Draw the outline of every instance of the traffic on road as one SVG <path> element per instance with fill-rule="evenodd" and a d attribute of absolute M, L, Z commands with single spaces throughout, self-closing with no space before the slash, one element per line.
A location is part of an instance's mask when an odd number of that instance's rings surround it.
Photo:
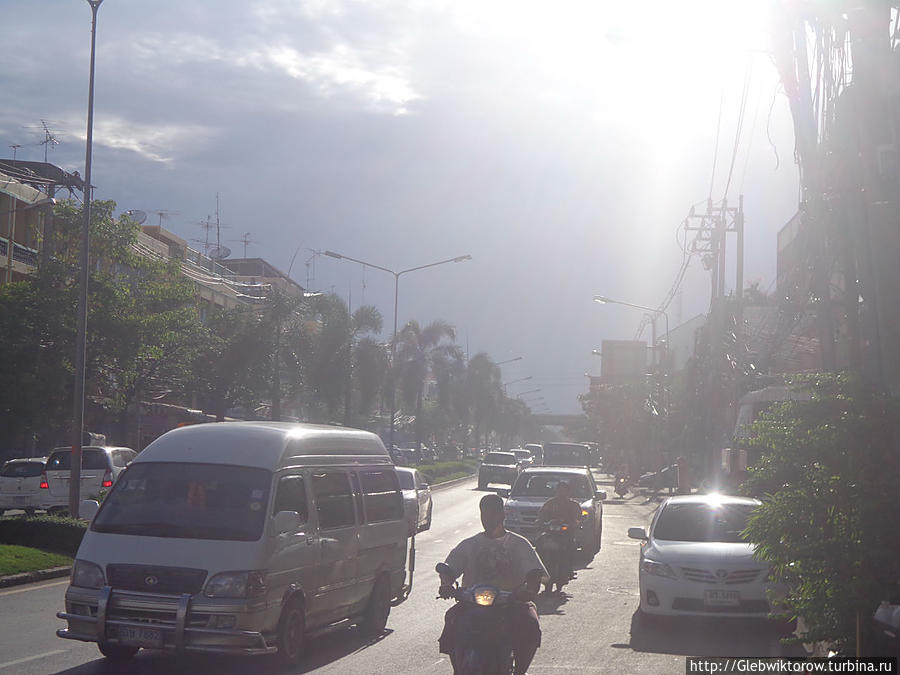
<path fill-rule="evenodd" d="M 613 477 L 596 469 L 528 462 L 519 468 L 510 488 L 480 488 L 475 477 L 443 488 L 427 486 L 413 468 L 394 468 L 382 444 L 360 432 L 328 432 L 329 451 L 320 429 L 270 423 L 199 426 L 174 432 L 140 454 L 121 474 L 100 510 L 86 504 L 82 514 L 94 518 L 79 550 L 70 581 L 44 582 L 1 591 L 0 672 L 107 672 L 111 665 L 148 673 L 227 672 L 452 672 L 522 672 L 523 662 L 529 673 L 678 671 L 685 655 L 775 655 L 795 652 L 779 644 L 779 627 L 766 621 L 764 612 L 753 618 L 732 618 L 734 601 L 753 603 L 760 579 L 739 578 L 744 559 L 726 560 L 699 582 L 682 552 L 678 563 L 657 561 L 666 529 L 690 527 L 677 515 L 675 525 L 658 526 L 659 502 L 649 493 L 607 500 Z M 649 580 L 669 575 L 692 587 L 699 607 L 670 604 L 654 623 L 646 622 L 648 595 L 670 601 Z M 501 612 L 524 607 L 519 632 L 505 633 L 482 610 Z M 456 597 L 455 607 L 471 607 L 462 622 L 444 624 L 447 604 L 435 596 Z M 251 464 L 243 449 L 251 437 L 259 449 Z M 468 627 L 446 645 L 449 625 Z M 532 645 L 516 643 L 515 635 L 530 635 Z M 352 446 L 354 455 L 342 455 L 338 448 Z M 664 511 L 678 509 L 677 503 L 664 502 Z M 428 489 L 421 499 L 409 489 Z"/>

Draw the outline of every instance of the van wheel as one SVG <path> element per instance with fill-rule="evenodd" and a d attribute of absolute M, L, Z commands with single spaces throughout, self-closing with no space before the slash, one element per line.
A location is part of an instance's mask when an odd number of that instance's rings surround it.
<path fill-rule="evenodd" d="M 108 660 L 123 662 L 131 659 L 139 652 L 139 647 L 135 647 L 123 645 L 115 645 L 105 642 L 101 642 L 97 644 L 99 650 Z"/>
<path fill-rule="evenodd" d="M 277 655 L 280 662 L 288 666 L 297 664 L 302 657 L 305 650 L 305 612 L 303 604 L 300 600 L 291 600 L 283 610 L 279 624 L 277 644 L 278 648 Z"/>
<path fill-rule="evenodd" d="M 359 626 L 366 636 L 376 636 L 382 633 L 386 625 L 390 610 L 390 587 L 387 578 L 383 575 L 377 579 L 362 619 Z"/>

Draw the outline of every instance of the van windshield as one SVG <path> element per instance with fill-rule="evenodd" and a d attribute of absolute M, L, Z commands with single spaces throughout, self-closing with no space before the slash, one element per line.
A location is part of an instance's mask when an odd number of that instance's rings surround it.
<path fill-rule="evenodd" d="M 272 473 L 259 468 L 206 464 L 147 462 L 130 465 L 121 475 L 92 523 L 91 529 L 98 532 L 176 538 L 246 541 L 255 541 L 262 535 Z"/>

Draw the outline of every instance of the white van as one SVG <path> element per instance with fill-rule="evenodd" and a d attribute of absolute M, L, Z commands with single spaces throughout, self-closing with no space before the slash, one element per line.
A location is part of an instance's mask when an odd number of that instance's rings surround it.
<path fill-rule="evenodd" d="M 227 422 L 190 426 L 167 432 L 144 449 L 124 471 L 94 517 L 78 550 L 65 600 L 66 610 L 56 615 L 69 623 L 57 636 L 98 643 L 101 652 L 109 658 L 128 659 L 141 648 L 237 654 L 277 654 L 288 664 L 299 660 L 308 637 L 354 622 L 373 635 L 383 631 L 392 604 L 404 597 L 407 530 L 398 478 L 388 453 L 376 434 L 346 428 L 273 422 Z M 97 503 L 83 502 L 82 514 L 89 518 Z"/>

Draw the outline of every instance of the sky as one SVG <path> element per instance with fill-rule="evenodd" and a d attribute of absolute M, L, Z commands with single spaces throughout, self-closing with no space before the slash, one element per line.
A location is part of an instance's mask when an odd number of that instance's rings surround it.
<path fill-rule="evenodd" d="M 393 319 L 393 276 L 315 253 L 330 250 L 398 271 L 466 254 L 473 258 L 401 276 L 398 321 L 449 321 L 469 354 L 486 351 L 502 366 L 509 396 L 523 395 L 535 412 L 578 413 L 588 374 L 600 374 L 600 359 L 590 353 L 605 339 L 633 339 L 642 318 L 640 310 L 591 302 L 595 294 L 650 307 L 662 302 L 682 264 L 685 235 L 678 229 L 692 205 L 744 195 L 746 230 L 745 282 L 774 289 L 777 232 L 797 210 L 798 188 L 790 114 L 767 47 L 768 4 L 757 0 L 612 1 L 452 0 L 193 0 L 105 0 L 98 13 L 93 154 L 94 198 L 115 200 L 120 211 L 137 208 L 202 251 L 206 235 L 201 223 L 219 213 L 220 242 L 242 258 L 248 232 L 247 256 L 265 259 L 311 290 L 334 291 L 352 305 L 375 304 L 385 317 L 386 338 Z M 44 159 L 44 119 L 58 142 L 47 149 L 48 161 L 71 171 L 84 171 L 91 12 L 84 0 L 2 0 L 5 62 L 0 79 L 0 156 L 32 160 Z M 672 327 L 708 310 L 710 277 L 695 258 L 668 313 Z M 735 286 L 732 259 L 726 288 Z"/>

